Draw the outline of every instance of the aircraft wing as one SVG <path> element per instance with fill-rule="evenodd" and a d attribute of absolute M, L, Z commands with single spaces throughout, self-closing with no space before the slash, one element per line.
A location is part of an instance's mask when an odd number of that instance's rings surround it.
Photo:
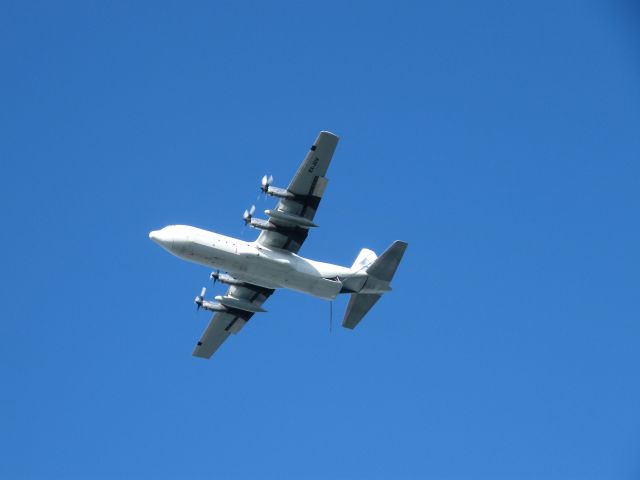
<path fill-rule="evenodd" d="M 253 312 L 236 309 L 229 309 L 228 311 L 215 313 L 209 324 L 197 344 L 192 354 L 194 356 L 204 358 L 210 358 L 231 334 L 237 334 L 253 315 Z M 272 294 L 274 290 L 248 284 L 241 286 L 231 285 L 225 295 L 237 299 L 247 301 L 258 307 L 262 305 L 267 298 Z"/>
<path fill-rule="evenodd" d="M 294 198 L 280 198 L 276 210 L 303 217 L 310 221 L 313 220 L 328 181 L 325 175 L 338 142 L 339 137 L 329 132 L 321 131 L 317 138 L 288 186 L 287 191 L 293 194 Z M 281 228 L 277 231 L 263 229 L 257 241 L 264 246 L 288 250 L 294 253 L 298 252 L 308 234 L 308 228 L 297 227 Z"/>

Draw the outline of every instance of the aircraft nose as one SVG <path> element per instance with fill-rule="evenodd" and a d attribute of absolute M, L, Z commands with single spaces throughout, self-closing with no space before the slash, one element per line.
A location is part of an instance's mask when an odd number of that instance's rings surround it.
<path fill-rule="evenodd" d="M 156 243 L 166 248 L 170 247 L 172 243 L 172 240 L 169 235 L 165 232 L 161 230 L 157 230 L 149 232 L 149 238 Z"/>

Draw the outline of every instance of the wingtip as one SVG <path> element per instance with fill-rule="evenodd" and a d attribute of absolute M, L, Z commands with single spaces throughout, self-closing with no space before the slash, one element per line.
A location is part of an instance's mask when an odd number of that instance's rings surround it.
<path fill-rule="evenodd" d="M 192 351 L 192 356 L 196 358 L 201 358 L 206 360 L 210 359 L 213 353 L 206 355 L 200 352 L 198 346 Z"/>
<path fill-rule="evenodd" d="M 337 135 L 329 131 L 324 130 L 320 132 L 320 135 L 325 135 L 335 137 L 337 139 L 341 138 Z"/>

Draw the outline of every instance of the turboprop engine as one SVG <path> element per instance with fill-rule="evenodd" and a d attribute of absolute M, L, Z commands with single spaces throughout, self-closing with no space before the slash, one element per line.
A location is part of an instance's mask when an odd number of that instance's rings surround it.
<path fill-rule="evenodd" d="M 225 284 L 239 286 L 243 286 L 245 282 L 238 280 L 230 275 L 221 273 L 219 270 L 211 273 L 209 278 L 212 279 L 214 284 L 218 281 Z"/>
<path fill-rule="evenodd" d="M 261 182 L 261 189 L 265 194 L 276 197 L 283 198 L 295 198 L 295 195 L 286 189 L 281 188 L 272 186 L 273 179 L 273 175 L 263 175 Z"/>
<path fill-rule="evenodd" d="M 229 309 L 223 305 L 219 303 L 211 302 L 204 299 L 206 293 L 206 289 L 207 288 L 203 287 L 200 294 L 195 297 L 194 302 L 197 306 L 197 311 L 201 308 L 208 311 L 217 312 L 224 312 Z"/>
<path fill-rule="evenodd" d="M 266 220 L 261 219 L 252 217 L 255 211 L 255 205 L 252 205 L 250 209 L 244 211 L 243 218 L 245 224 L 253 228 L 276 231 L 278 227 Z"/>

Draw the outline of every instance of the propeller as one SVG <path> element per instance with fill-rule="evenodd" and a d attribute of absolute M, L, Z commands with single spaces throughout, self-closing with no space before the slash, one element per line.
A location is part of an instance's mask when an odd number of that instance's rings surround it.
<path fill-rule="evenodd" d="M 272 175 L 266 176 L 268 175 L 264 175 L 262 178 L 261 183 L 261 189 L 264 193 L 268 193 L 268 189 L 271 185 L 273 182 L 273 177 Z"/>
<path fill-rule="evenodd" d="M 244 221 L 246 225 L 250 224 L 253 214 L 255 211 L 255 205 L 252 205 L 249 210 L 245 210 L 243 216 Z"/>
<path fill-rule="evenodd" d="M 197 311 L 200 309 L 204 300 L 204 297 L 206 293 L 206 287 L 203 287 L 201 291 L 200 295 L 196 296 L 194 302 L 197 306 Z"/>
<path fill-rule="evenodd" d="M 218 269 L 216 272 L 212 272 L 210 276 L 210 277 L 213 281 L 214 286 L 218 280 L 220 275 L 220 271 Z"/>

